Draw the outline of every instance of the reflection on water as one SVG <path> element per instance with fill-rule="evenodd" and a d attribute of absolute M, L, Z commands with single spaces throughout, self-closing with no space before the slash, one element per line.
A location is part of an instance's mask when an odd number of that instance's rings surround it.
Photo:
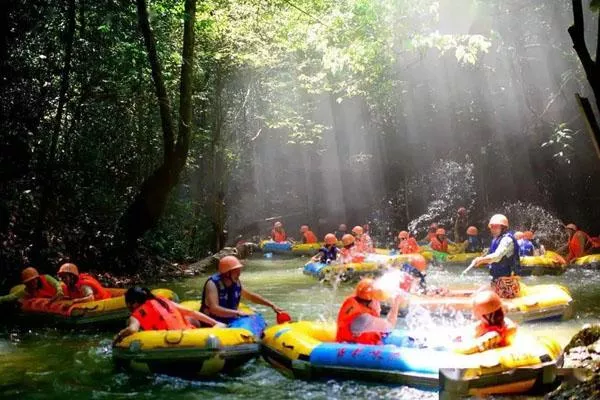
<path fill-rule="evenodd" d="M 334 399 L 338 398 L 435 399 L 438 394 L 409 388 L 352 382 L 314 382 L 292 381 L 277 373 L 261 360 L 252 361 L 233 376 L 223 376 L 219 380 L 204 382 L 192 382 L 164 376 L 140 376 L 114 372 L 110 355 L 110 341 L 112 333 L 69 333 L 53 330 L 30 331 L 3 328 L 0 332 L 0 398 L 39 399 L 43 398 L 94 399 L 246 399 L 250 398 L 269 399 Z M 337 288 L 319 282 L 302 274 L 302 266 L 306 259 L 281 260 L 256 259 L 249 261 L 242 275 L 242 281 L 249 289 L 259 292 L 287 310 L 296 319 L 319 319 L 334 320 L 340 303 L 352 290 L 352 286 L 342 284 Z M 595 271 L 572 270 L 561 276 L 525 277 L 524 282 L 529 285 L 555 283 L 569 287 L 575 300 L 575 319 L 565 322 L 539 323 L 524 325 L 522 329 L 538 334 L 548 334 L 558 338 L 564 345 L 582 325 L 597 320 L 600 315 L 600 294 L 597 289 L 600 279 Z M 479 271 L 463 277 L 459 276 L 460 268 L 449 271 L 435 267 L 429 273 L 428 284 L 437 286 L 472 287 L 486 282 L 487 276 Z M 413 310 L 403 323 L 424 332 L 441 323 L 449 327 L 460 326 L 466 322 L 460 313 L 453 320 L 434 318 L 418 310 Z M 199 298 L 205 277 L 196 278 L 161 286 L 170 286 L 183 298 Z M 269 309 L 259 306 L 270 323 L 274 323 L 274 313 Z"/>

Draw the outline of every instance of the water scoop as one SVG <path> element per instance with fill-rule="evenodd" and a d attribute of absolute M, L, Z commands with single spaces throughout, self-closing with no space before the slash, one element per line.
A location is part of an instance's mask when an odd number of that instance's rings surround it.
<path fill-rule="evenodd" d="M 277 312 L 276 318 L 277 324 L 282 324 L 287 322 L 291 322 L 292 318 L 291 317 L 288 313 L 284 312 L 279 312 L 278 314 Z"/>

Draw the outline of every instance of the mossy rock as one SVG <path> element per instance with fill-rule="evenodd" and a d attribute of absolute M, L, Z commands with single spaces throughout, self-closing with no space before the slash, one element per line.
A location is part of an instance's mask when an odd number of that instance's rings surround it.
<path fill-rule="evenodd" d="M 571 348 L 583 346 L 588 346 L 596 342 L 600 339 L 600 325 L 591 325 L 593 326 L 586 327 L 573 336 L 571 340 L 564 350 L 564 353 L 567 353 Z"/>
<path fill-rule="evenodd" d="M 562 385 L 556 390 L 546 396 L 546 399 L 559 400 L 578 400 L 589 399 L 600 400 L 600 375 L 595 374 L 592 378 L 575 386 Z"/>

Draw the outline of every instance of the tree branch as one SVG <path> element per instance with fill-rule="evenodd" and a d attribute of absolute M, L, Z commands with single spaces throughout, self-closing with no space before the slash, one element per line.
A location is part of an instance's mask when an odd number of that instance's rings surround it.
<path fill-rule="evenodd" d="M 594 92 L 596 98 L 596 102 L 598 102 L 600 98 L 600 88 L 597 83 L 596 70 L 594 61 L 592 60 L 585 41 L 584 32 L 584 20 L 583 15 L 582 0 L 572 0 L 574 23 L 568 30 L 573 43 L 573 47 L 577 54 L 581 62 L 589 82 Z"/>
<path fill-rule="evenodd" d="M 136 0 L 139 26 L 143 37 L 150 64 L 157 97 L 158 98 L 163 134 L 164 159 L 166 163 L 173 156 L 174 144 L 174 126 L 172 118 L 170 101 L 167 92 L 159 59 L 157 54 L 156 43 L 152 30 L 149 23 L 149 18 L 146 0 Z"/>

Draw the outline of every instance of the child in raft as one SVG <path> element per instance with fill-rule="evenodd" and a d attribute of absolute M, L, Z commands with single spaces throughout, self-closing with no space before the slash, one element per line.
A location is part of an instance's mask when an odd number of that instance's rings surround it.
<path fill-rule="evenodd" d="M 514 339 L 517 329 L 516 324 L 506 317 L 501 299 L 495 292 L 489 290 L 485 290 L 476 293 L 473 299 L 473 315 L 478 321 L 467 333 L 464 337 L 460 337 L 456 339 L 455 351 L 464 354 L 471 354 L 510 345 Z"/>
<path fill-rule="evenodd" d="M 113 340 L 114 345 L 124 338 L 133 334 L 141 330 L 174 330 L 193 329 L 201 326 L 201 323 L 208 326 L 221 327 L 226 327 L 226 325 L 218 322 L 212 318 L 203 313 L 187 309 L 165 298 L 158 297 L 151 293 L 149 289 L 137 286 L 128 289 L 125 295 L 125 301 L 127 306 L 131 313 L 127 327 L 120 331 Z"/>
<path fill-rule="evenodd" d="M 405 292 L 409 293 L 422 294 L 432 296 L 443 296 L 448 294 L 449 290 L 446 288 L 441 288 L 427 287 L 426 278 L 427 260 L 420 254 L 412 254 L 408 262 L 403 264 L 401 270 L 404 273 L 400 280 L 399 287 Z"/>
<path fill-rule="evenodd" d="M 337 239 L 335 235 L 331 233 L 325 234 L 324 240 L 325 244 L 324 247 L 320 248 L 317 254 L 312 257 L 312 261 L 321 263 L 326 264 L 336 261 L 341 250 L 336 247 Z"/>

